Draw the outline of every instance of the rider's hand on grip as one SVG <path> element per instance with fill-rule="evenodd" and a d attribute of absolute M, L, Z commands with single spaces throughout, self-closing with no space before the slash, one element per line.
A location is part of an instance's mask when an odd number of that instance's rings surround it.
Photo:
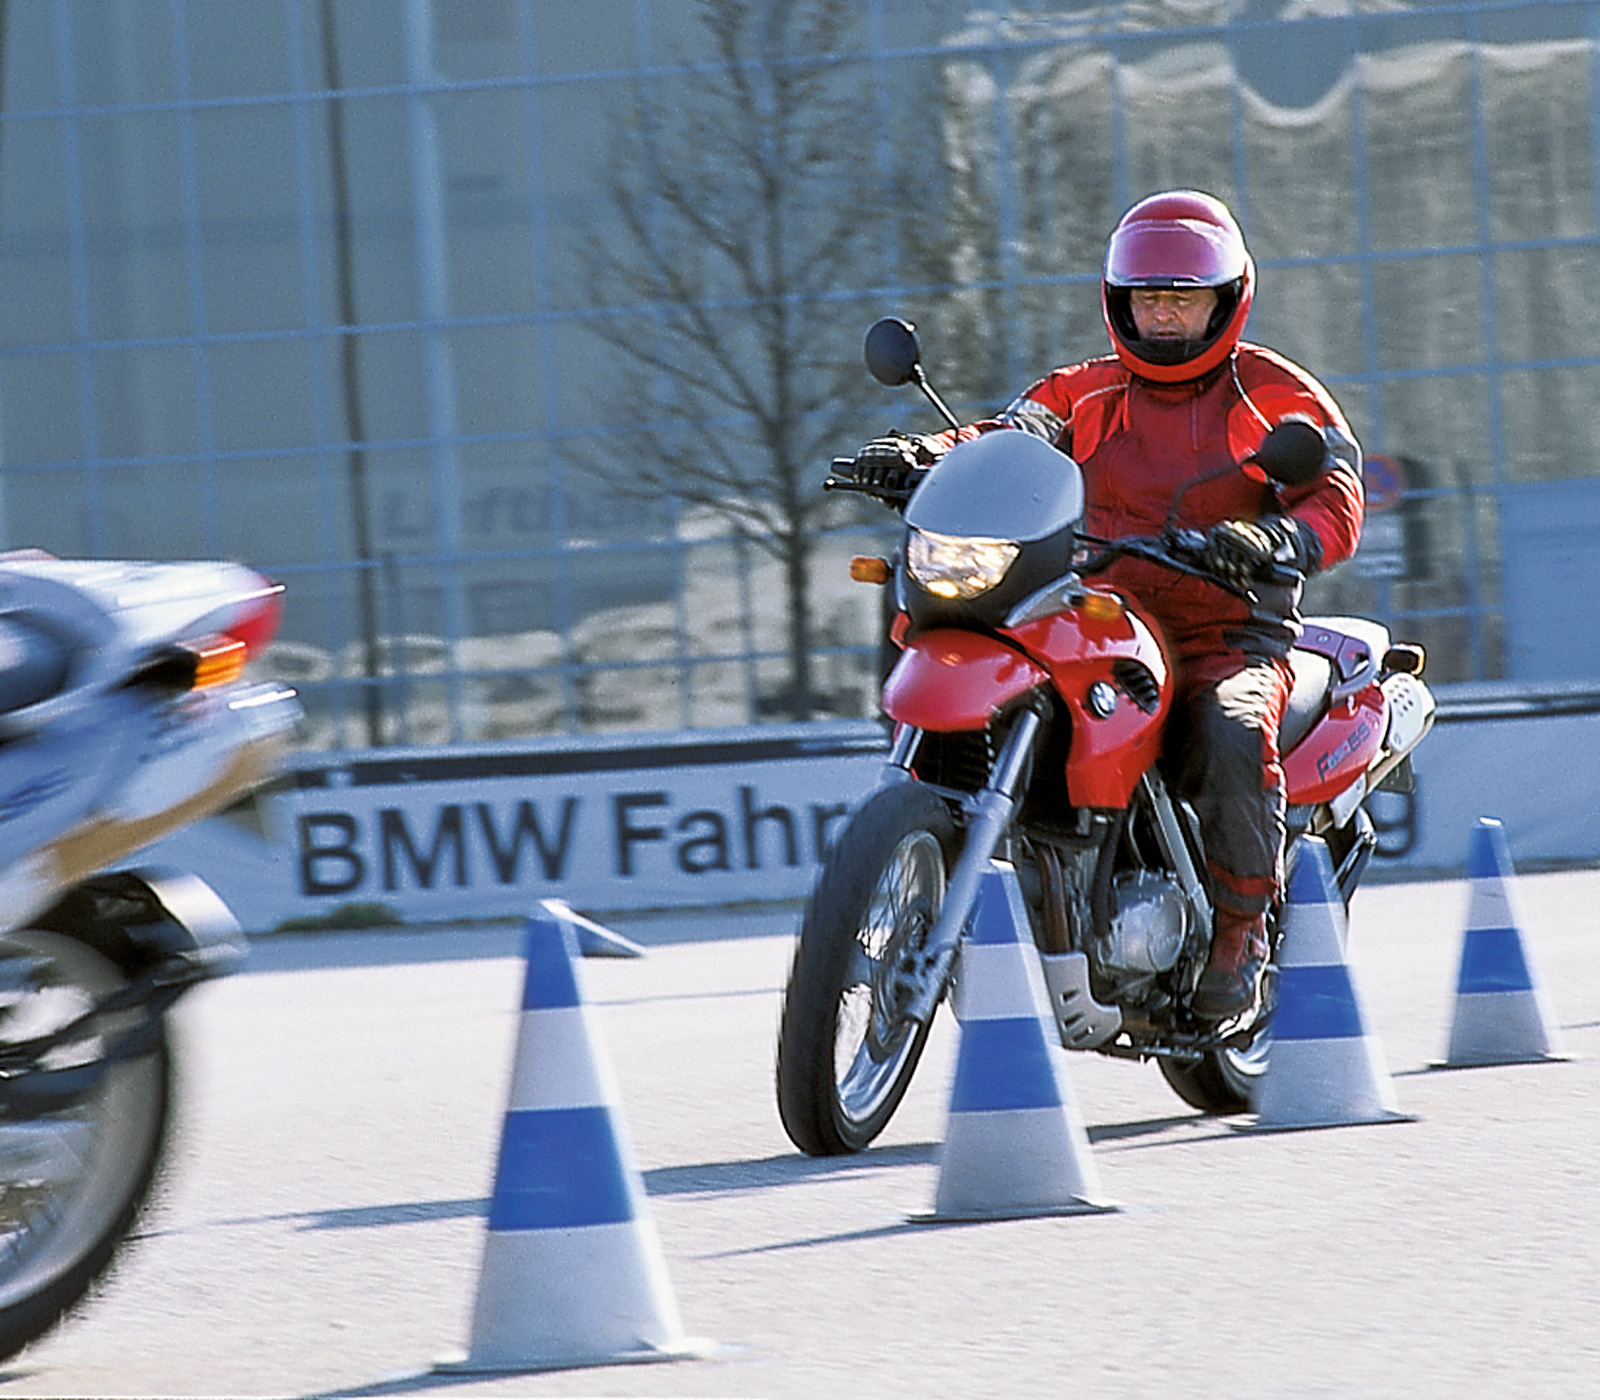
<path fill-rule="evenodd" d="M 923 439 L 893 431 L 884 437 L 870 441 L 859 450 L 854 459 L 854 479 L 862 486 L 877 492 L 897 496 L 905 495 L 918 482 L 935 456 Z"/>
<path fill-rule="evenodd" d="M 1219 523 L 1208 532 L 1201 554 L 1202 566 L 1226 582 L 1241 587 L 1268 576 L 1280 567 L 1303 571 L 1305 566 L 1304 551 L 1297 524 L 1282 517 L 1269 517 L 1260 521 L 1229 520 Z"/>

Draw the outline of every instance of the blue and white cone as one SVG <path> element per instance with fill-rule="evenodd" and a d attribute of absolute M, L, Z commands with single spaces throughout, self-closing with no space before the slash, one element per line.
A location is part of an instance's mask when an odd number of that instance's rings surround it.
<path fill-rule="evenodd" d="M 575 912 L 564 900 L 547 899 L 540 902 L 540 908 L 548 915 L 563 922 L 573 931 L 579 952 L 585 957 L 605 957 L 636 958 L 645 955 L 643 946 L 608 928 Z"/>
<path fill-rule="evenodd" d="M 924 1221 L 978 1220 L 1104 1212 L 1116 1208 L 1103 1200 L 1100 1183 L 1064 1065 L 1016 875 L 1011 865 L 996 861 L 985 876 L 960 955 L 957 996 L 960 1039 L 933 1213 L 913 1218 Z"/>
<path fill-rule="evenodd" d="M 667 1359 L 695 1354 L 682 1332 L 665 1265 L 617 1107 L 614 1080 L 597 1026 L 581 994 L 573 928 L 558 915 L 545 910 L 527 923 L 525 980 L 520 1030 L 499 1153 L 467 1358 L 440 1364 L 450 1371 L 525 1371 Z"/>
<path fill-rule="evenodd" d="M 1456 998 L 1445 1065 L 1452 1067 L 1519 1063 L 1563 1059 L 1556 1023 L 1523 938 L 1513 898 L 1513 871 L 1503 825 L 1493 818 L 1479 818 L 1470 843 L 1467 871 L 1470 883 L 1469 909 L 1459 968 Z"/>
<path fill-rule="evenodd" d="M 1408 1120 L 1398 1109 L 1393 1088 L 1378 1042 L 1366 1031 L 1362 1008 L 1345 956 L 1345 910 L 1325 844 L 1318 838 L 1303 839 L 1287 891 L 1276 1003 L 1272 1016 L 1270 1055 L 1255 1096 L 1256 1120 L 1252 1129 L 1293 1129 Z"/>

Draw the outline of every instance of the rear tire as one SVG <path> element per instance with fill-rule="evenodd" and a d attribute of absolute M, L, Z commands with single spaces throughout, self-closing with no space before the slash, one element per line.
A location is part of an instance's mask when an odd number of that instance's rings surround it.
<path fill-rule="evenodd" d="M 1257 1086 L 1265 1071 L 1270 1050 L 1270 1030 L 1263 1028 L 1246 1051 L 1223 1048 L 1207 1052 L 1197 1061 L 1179 1061 L 1164 1057 L 1158 1060 L 1160 1071 L 1168 1084 L 1184 1102 L 1208 1115 L 1223 1116 L 1248 1112 L 1252 1107 Z"/>
<path fill-rule="evenodd" d="M 9 1357 L 52 1328 L 108 1267 L 151 1191 L 163 1151 L 170 1104 L 170 1052 L 163 1024 L 148 1052 L 109 1066 L 96 1085 L 63 1107 L 25 1109 L 0 1097 L 0 1358 Z M 30 928 L 0 936 L 0 968 L 15 969 L 0 1001 L 0 1044 L 40 1034 L 66 1022 L 126 981 L 120 971 L 94 948 L 60 933 Z M 60 1047 L 65 1064 L 92 1063 L 100 1047 L 92 1035 Z"/>
<path fill-rule="evenodd" d="M 905 1017 L 905 1006 L 920 988 L 915 978 L 917 959 L 942 905 L 955 828 L 944 801 L 916 783 L 902 783 L 876 792 L 853 817 L 840 838 L 808 902 L 790 974 L 781 1023 L 776 1070 L 778 1108 L 786 1131 L 799 1150 L 816 1157 L 862 1151 L 886 1126 L 907 1091 L 930 1029 Z"/>
<path fill-rule="evenodd" d="M 1159 1060 L 1160 1070 L 1170 1087 L 1188 1104 L 1209 1115 L 1223 1116 L 1251 1111 L 1259 1082 L 1267 1067 L 1272 1039 L 1270 1021 L 1259 1029 L 1248 1048 L 1241 1051 L 1222 1048 L 1207 1052 L 1198 1061 Z M 1335 868 L 1342 863 L 1356 842 L 1356 830 L 1353 823 L 1322 835 Z M 1275 974 L 1270 967 L 1265 995 L 1270 1007 Z M 1292 845 L 1287 855 L 1291 865 L 1297 854 Z M 1350 898 L 1344 897 L 1346 915 Z"/>

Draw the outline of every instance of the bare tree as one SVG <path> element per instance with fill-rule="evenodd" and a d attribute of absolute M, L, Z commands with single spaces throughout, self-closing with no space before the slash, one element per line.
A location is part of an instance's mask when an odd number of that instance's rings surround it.
<path fill-rule="evenodd" d="M 882 237 L 872 153 L 870 75 L 866 64 L 846 58 L 858 0 L 698 0 L 712 61 L 646 79 L 618 135 L 607 188 L 621 233 L 586 250 L 591 305 L 607 310 L 592 325 L 631 371 L 619 398 L 630 450 L 593 454 L 585 464 L 620 492 L 678 499 L 721 515 L 781 560 L 786 583 L 789 678 L 783 709 L 798 719 L 815 710 L 808 589 L 815 536 L 828 504 L 819 487 L 826 462 L 858 427 L 868 387 L 857 357 L 862 316 L 840 293 L 878 281 L 873 254 Z"/>

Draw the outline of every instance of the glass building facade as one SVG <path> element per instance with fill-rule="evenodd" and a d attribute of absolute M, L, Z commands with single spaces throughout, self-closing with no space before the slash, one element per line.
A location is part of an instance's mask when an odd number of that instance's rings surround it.
<path fill-rule="evenodd" d="M 92 557 L 238 557 L 288 585 L 284 634 L 266 664 L 306 695 L 311 743 L 341 746 L 736 724 L 780 717 L 787 640 L 781 578 L 761 542 L 683 499 L 624 500 L 584 466 L 631 425 L 630 371 L 594 330 L 641 308 L 597 301 L 582 268 L 585 245 L 615 230 L 605 179 L 630 104 L 721 71 L 698 5 L 679 0 L 12 0 L 0 8 L 0 544 Z M 1600 317 L 1600 5 L 1574 2 L 1362 6 L 1341 0 L 1153 0 L 1089 6 L 1015 4 L 1002 15 L 953 3 L 853 0 L 835 79 L 860 88 L 863 136 L 891 200 L 876 264 L 836 288 L 837 361 L 853 361 L 871 317 L 899 311 L 923 327 L 933 379 L 963 417 L 987 415 L 1050 366 L 1104 351 L 1096 287 L 1103 238 L 1123 207 L 1161 186 L 1196 185 L 1231 202 L 1261 268 L 1250 337 L 1284 351 L 1330 384 L 1372 456 L 1368 539 L 1359 558 L 1314 585 L 1319 610 L 1372 612 L 1428 646 L 1436 680 L 1600 680 L 1600 638 L 1582 603 L 1600 590 Z M 819 713 L 870 715 L 879 664 L 880 598 L 842 575 L 849 554 L 884 542 L 886 520 L 840 510 L 820 533 L 811 604 Z M 859 431 L 935 426 L 917 402 L 885 392 Z"/>

